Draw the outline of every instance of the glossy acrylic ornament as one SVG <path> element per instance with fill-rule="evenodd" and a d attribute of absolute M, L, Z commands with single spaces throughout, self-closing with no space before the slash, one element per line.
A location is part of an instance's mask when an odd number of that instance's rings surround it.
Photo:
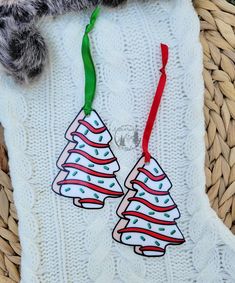
<path fill-rule="evenodd" d="M 53 191 L 62 196 L 71 198 L 76 206 L 88 209 L 99 209 L 103 207 L 105 203 L 105 199 L 109 197 L 116 198 L 123 195 L 122 189 L 116 178 L 115 172 L 119 170 L 119 165 L 109 145 L 112 140 L 112 136 L 96 111 L 92 107 L 96 89 L 96 74 L 90 50 L 90 43 L 88 34 L 93 28 L 99 13 L 99 7 L 93 12 L 89 25 L 87 25 L 82 44 L 82 55 L 84 64 L 85 76 L 85 104 L 66 132 L 65 137 L 69 142 L 61 154 L 57 162 L 57 166 L 60 170 L 52 185 Z"/>
<path fill-rule="evenodd" d="M 148 150 L 148 146 L 151 134 L 166 82 L 166 74 L 165 69 L 168 59 L 168 47 L 163 44 L 161 46 L 163 66 L 160 73 L 162 73 L 156 93 L 149 115 L 144 132 L 142 143 L 143 155 L 136 164 L 126 179 L 125 184 L 128 190 L 118 208 L 117 214 L 120 218 L 113 232 L 113 238 L 120 243 L 134 247 L 135 253 L 145 256 L 154 257 L 159 257 L 164 255 L 168 245 L 178 245 L 185 242 L 184 237 L 177 225 L 176 220 L 180 217 L 180 213 L 176 205 L 169 192 L 172 186 L 171 182 L 164 171 L 156 160 L 150 154 Z"/>

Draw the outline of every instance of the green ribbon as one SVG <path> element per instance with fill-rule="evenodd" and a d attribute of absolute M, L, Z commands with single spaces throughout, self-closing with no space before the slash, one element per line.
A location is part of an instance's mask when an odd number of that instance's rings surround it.
<path fill-rule="evenodd" d="M 86 26 L 86 29 L 83 37 L 82 46 L 82 55 L 84 67 L 85 75 L 85 104 L 83 108 L 84 111 L 86 115 L 90 115 L 90 114 L 92 110 L 92 104 L 94 99 L 96 88 L 96 73 L 95 68 L 92 57 L 90 47 L 90 43 L 89 34 L 92 30 L 93 29 L 100 12 L 100 8 L 98 6 L 93 12 L 90 19 L 90 23 Z"/>

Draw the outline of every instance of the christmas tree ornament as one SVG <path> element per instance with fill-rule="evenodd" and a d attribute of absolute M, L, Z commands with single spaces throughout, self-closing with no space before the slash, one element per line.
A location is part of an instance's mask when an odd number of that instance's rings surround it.
<path fill-rule="evenodd" d="M 168 46 L 161 43 L 162 61 L 163 65 L 161 69 L 161 75 L 154 99 L 146 125 L 142 141 L 143 154 L 126 179 L 125 184 L 128 190 L 118 208 L 117 213 L 120 219 L 113 232 L 113 238 L 120 243 L 134 247 L 135 253 L 145 256 L 154 257 L 164 256 L 167 245 L 178 245 L 185 242 L 184 237 L 177 225 L 175 220 L 180 217 L 180 213 L 176 205 L 169 192 L 172 186 L 171 182 L 164 171 L 156 160 L 149 153 L 148 147 L 151 134 L 166 82 L 166 74 L 165 70 L 168 60 Z"/>
<path fill-rule="evenodd" d="M 90 24 L 87 25 L 82 44 L 82 55 L 84 64 L 85 76 L 85 104 L 66 132 L 65 137 L 69 142 L 61 154 L 57 162 L 57 166 L 60 170 L 52 185 L 54 192 L 65 197 L 72 198 L 76 206 L 88 209 L 101 209 L 104 205 L 105 199 L 109 197 L 116 198 L 123 195 L 123 191 L 119 183 L 116 178 L 115 172 L 119 171 L 120 167 L 109 145 L 112 139 L 111 135 L 101 118 L 92 107 L 96 89 L 96 74 L 94 64 L 91 56 L 89 34 L 94 26 L 100 10 L 96 8 L 91 17 Z"/>

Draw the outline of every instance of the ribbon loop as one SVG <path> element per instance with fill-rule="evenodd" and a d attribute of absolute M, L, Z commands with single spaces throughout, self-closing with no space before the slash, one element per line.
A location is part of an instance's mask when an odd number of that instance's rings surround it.
<path fill-rule="evenodd" d="M 167 45 L 163 44 L 161 44 L 162 61 L 162 69 L 166 70 L 165 69 L 168 62 L 169 53 L 169 49 Z"/>
<path fill-rule="evenodd" d="M 168 46 L 164 44 L 161 44 L 162 62 L 162 68 L 160 69 L 161 75 L 157 88 L 153 102 L 151 108 L 145 128 L 142 143 L 142 148 L 146 163 L 150 162 L 151 155 L 150 155 L 148 147 L 151 134 L 157 114 L 160 104 L 161 100 L 164 90 L 166 82 L 167 77 L 165 69 L 168 62 L 168 56 L 169 58 L 168 50 Z"/>
<path fill-rule="evenodd" d="M 96 73 L 95 68 L 92 57 L 90 47 L 90 43 L 89 34 L 92 30 L 93 29 L 100 12 L 100 8 L 98 6 L 93 12 L 90 19 L 90 23 L 86 26 L 85 32 L 83 37 L 82 46 L 82 55 L 84 67 L 85 75 L 85 104 L 83 108 L 84 111 L 86 115 L 90 114 L 92 110 L 92 104 L 95 96 L 96 86 Z"/>

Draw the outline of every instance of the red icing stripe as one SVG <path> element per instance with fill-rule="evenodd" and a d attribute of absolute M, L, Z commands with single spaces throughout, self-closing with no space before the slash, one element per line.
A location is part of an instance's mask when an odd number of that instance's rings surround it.
<path fill-rule="evenodd" d="M 91 203 L 103 205 L 103 202 L 99 200 L 90 198 L 87 198 L 79 200 L 80 203 Z"/>
<path fill-rule="evenodd" d="M 150 172 L 144 168 L 138 168 L 138 171 L 143 173 L 152 180 L 155 181 L 163 181 L 161 180 L 165 179 L 166 175 L 164 174 L 157 176 L 155 176 Z"/>
<path fill-rule="evenodd" d="M 156 224 L 165 225 L 174 225 L 177 223 L 174 221 L 167 221 L 156 219 L 154 218 L 139 212 L 133 211 L 125 211 L 121 214 L 124 216 L 132 216 L 137 217 Z"/>
<path fill-rule="evenodd" d="M 161 247 L 150 246 L 146 246 L 144 247 L 140 247 L 140 251 L 144 252 L 147 251 L 151 251 L 164 252 L 164 249 L 160 248 Z"/>
<path fill-rule="evenodd" d="M 166 191 L 158 191 L 150 189 L 150 188 L 140 181 L 136 180 L 131 181 L 132 184 L 140 185 L 139 186 L 143 189 L 149 193 L 155 195 L 168 195 L 168 192 Z"/>
<path fill-rule="evenodd" d="M 64 185 L 66 184 L 71 185 L 75 185 L 84 186 L 89 188 L 95 191 L 99 192 L 103 194 L 114 196 L 116 196 L 118 197 L 123 195 L 123 192 L 118 192 L 109 190 L 104 188 L 88 182 L 84 181 L 71 179 L 66 179 L 68 180 L 63 180 L 58 182 L 57 184 L 60 185 Z"/>
<path fill-rule="evenodd" d="M 180 239 L 171 237 L 154 232 L 146 229 L 141 228 L 129 227 L 130 228 L 125 228 L 118 230 L 118 233 L 140 233 L 145 234 L 157 239 L 174 243 L 182 243 L 186 241 L 184 239 Z"/>
<path fill-rule="evenodd" d="M 96 128 L 95 128 L 90 124 L 86 121 L 82 120 L 77 121 L 82 125 L 83 125 L 93 133 L 95 134 L 99 134 L 105 131 L 106 129 L 106 127 Z"/>
<path fill-rule="evenodd" d="M 162 207 L 154 205 L 148 201 L 142 198 L 134 197 L 132 197 L 127 200 L 129 201 L 136 201 L 141 203 L 145 205 L 151 209 L 158 212 L 164 212 L 172 210 L 178 206 L 174 205 L 169 206 L 165 207 Z"/>
<path fill-rule="evenodd" d="M 83 134 L 76 132 L 72 132 L 71 134 L 72 136 L 76 136 L 78 137 L 87 144 L 93 147 L 100 148 L 104 148 L 108 147 L 108 144 L 102 144 L 93 142 L 86 138 Z"/>
<path fill-rule="evenodd" d="M 81 155 L 88 159 L 90 161 L 94 163 L 102 165 L 107 164 L 108 164 L 117 160 L 118 159 L 114 157 L 109 159 L 100 159 L 96 158 L 81 150 L 77 149 L 72 149 L 67 152 L 72 153 L 76 153 Z"/>
<path fill-rule="evenodd" d="M 61 166 L 75 169 L 80 170 L 85 173 L 90 174 L 96 176 L 96 177 L 111 178 L 115 177 L 115 175 L 114 174 L 110 174 L 98 172 L 90 169 L 84 166 L 78 164 L 72 163 L 66 163 Z"/>

